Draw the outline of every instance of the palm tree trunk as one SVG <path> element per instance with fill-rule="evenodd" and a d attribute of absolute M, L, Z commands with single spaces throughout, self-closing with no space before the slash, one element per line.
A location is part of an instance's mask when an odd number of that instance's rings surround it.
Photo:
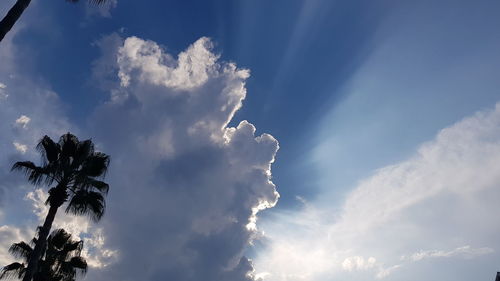
<path fill-rule="evenodd" d="M 37 272 L 38 262 L 41 258 L 44 250 L 48 235 L 50 231 L 52 224 L 54 220 L 59 206 L 50 205 L 51 206 L 45 220 L 44 224 L 40 230 L 38 240 L 28 263 L 28 268 L 27 266 L 26 272 L 23 278 L 23 281 L 31 281 L 33 278 L 35 272 Z"/>
<path fill-rule="evenodd" d="M 28 6 L 30 4 L 31 0 L 17 0 L 13 7 L 9 10 L 6 16 L 0 22 L 0 41 L 2 41 L 5 36 L 11 29 L 16 22 L 20 17 L 24 11 Z"/>

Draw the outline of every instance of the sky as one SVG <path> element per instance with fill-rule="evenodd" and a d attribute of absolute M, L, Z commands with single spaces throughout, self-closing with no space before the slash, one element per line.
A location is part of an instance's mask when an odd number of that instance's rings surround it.
<path fill-rule="evenodd" d="M 318 0 L 200 0 L 142 1 L 109 0 L 105 5 L 34 0 L 0 46 L 0 266 L 15 261 L 6 249 L 14 242 L 30 240 L 48 212 L 46 187 L 30 185 L 21 175 L 9 171 L 15 160 L 40 161 L 35 145 L 45 134 L 56 140 L 69 130 L 83 140 L 91 138 L 99 151 L 109 154 L 112 160 L 105 179 L 110 185 L 105 216 L 97 223 L 59 211 L 53 227 L 61 227 L 84 241 L 89 270 L 83 280 L 210 281 L 440 280 L 445 281 L 493 280 L 500 267 L 499 219 L 500 173 L 500 2 L 494 0 L 350 1 Z M 16 2 L 6 0 L 0 4 L 1 16 Z"/>

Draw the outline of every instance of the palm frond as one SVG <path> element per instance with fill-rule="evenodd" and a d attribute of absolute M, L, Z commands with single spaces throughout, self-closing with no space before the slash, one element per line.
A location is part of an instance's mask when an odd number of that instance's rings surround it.
<path fill-rule="evenodd" d="M 107 0 L 88 0 L 88 3 L 91 4 L 96 5 L 100 5 L 105 3 L 109 1 Z M 80 1 L 78 0 L 65 0 L 72 3 L 76 3 Z"/>
<path fill-rule="evenodd" d="M 71 234 L 67 233 L 64 229 L 55 229 L 48 238 L 47 240 L 48 245 L 58 250 L 62 250 L 70 240 L 71 238 Z"/>
<path fill-rule="evenodd" d="M 46 205 L 55 206 L 59 207 L 60 206 L 66 201 L 68 197 L 68 193 L 66 189 L 67 188 L 62 188 L 58 187 L 54 187 L 49 189 L 48 194 L 49 192 L 49 195 L 45 203 Z"/>
<path fill-rule="evenodd" d="M 85 259 L 80 255 L 83 248 L 83 241 L 76 241 L 71 238 L 71 234 L 62 229 L 55 229 L 48 237 L 46 247 L 43 251 L 42 257 L 38 262 L 38 268 L 33 279 L 35 281 L 74 281 L 78 274 L 84 275 L 87 270 L 87 264 Z M 1 269 L 0 274 L 0 279 L 5 278 L 16 278 L 20 279 L 24 276 L 26 269 L 23 263 L 15 262 Z M 15 257 L 22 257 L 28 262 L 29 256 L 32 252 L 32 248 L 25 242 L 21 242 L 12 245 L 9 250 Z"/>
<path fill-rule="evenodd" d="M 100 5 L 105 3 L 109 1 L 107 0 L 88 0 L 90 4 L 96 5 Z"/>
<path fill-rule="evenodd" d="M 77 256 L 68 260 L 64 260 L 57 264 L 54 271 L 57 273 L 57 277 L 59 277 L 63 280 L 74 281 L 77 274 L 82 276 L 86 274 L 87 270 L 87 262 L 83 257 Z"/>
<path fill-rule="evenodd" d="M 17 162 L 12 166 L 11 171 L 21 171 L 24 175 L 28 177 L 28 181 L 35 185 L 40 185 L 42 182 L 47 184 L 51 184 L 54 180 L 50 173 L 51 172 L 49 168 L 36 166 L 33 162 L 29 161 L 20 161 L 22 162 Z"/>
<path fill-rule="evenodd" d="M 109 184 L 103 181 L 93 179 L 81 174 L 80 177 L 75 178 L 75 181 L 73 185 L 75 190 L 84 189 L 93 191 L 97 191 L 101 193 L 106 195 L 108 193 L 109 189 Z"/>
<path fill-rule="evenodd" d="M 60 137 L 59 144 L 61 148 L 61 158 L 66 159 L 73 158 L 75 155 L 76 150 L 79 142 L 77 137 L 68 132 Z"/>
<path fill-rule="evenodd" d="M 81 252 L 83 248 L 83 241 L 72 241 L 64 245 L 64 248 L 61 250 L 68 253 L 72 253 L 74 255 L 79 255 Z"/>
<path fill-rule="evenodd" d="M 54 142 L 51 138 L 46 135 L 39 141 L 39 142 L 36 147 L 36 148 L 42 156 L 42 160 L 46 163 L 51 163 L 55 161 L 59 158 L 60 150 L 60 146 L 59 144 Z"/>
<path fill-rule="evenodd" d="M 57 267 L 55 271 L 57 272 L 57 277 L 61 278 L 60 279 L 60 280 L 69 281 L 74 281 L 76 276 L 76 271 L 71 265 L 68 261 L 62 261 Z"/>
<path fill-rule="evenodd" d="M 99 221 L 104 214 L 105 208 L 105 202 L 104 198 L 102 194 L 98 192 L 90 191 L 84 189 L 80 189 L 75 192 L 70 201 L 66 209 L 66 213 L 71 213 L 77 215 L 86 215 L 90 217 L 93 221 Z"/>
<path fill-rule="evenodd" d="M 72 165 L 73 169 L 75 169 L 82 165 L 85 160 L 85 159 L 94 154 L 94 145 L 90 139 L 78 143 Z"/>
<path fill-rule="evenodd" d="M 87 157 L 82 166 L 81 173 L 86 176 L 91 177 L 97 177 L 104 176 L 106 172 L 109 165 L 110 160 L 109 156 L 105 154 L 100 152 L 97 152 L 92 155 L 88 157 Z"/>
<path fill-rule="evenodd" d="M 26 269 L 24 265 L 24 264 L 16 262 L 13 263 L 8 265 L 2 268 L 0 275 L 0 279 L 14 279 L 16 278 L 21 279 L 24 275 Z"/>
<path fill-rule="evenodd" d="M 29 245 L 26 243 L 22 241 L 22 242 L 12 244 L 8 251 L 15 257 L 25 259 L 23 260 L 28 261 L 32 252 L 33 252 L 33 248 Z"/>
<path fill-rule="evenodd" d="M 104 194 L 107 194 L 109 190 L 109 185 L 106 183 L 102 181 L 96 180 L 91 179 L 90 181 L 89 179 L 89 185 L 91 186 L 100 192 Z"/>
<path fill-rule="evenodd" d="M 86 261 L 83 257 L 77 256 L 76 257 L 72 257 L 69 262 L 72 267 L 78 269 L 84 274 L 86 273 L 87 269 L 88 266 Z"/>

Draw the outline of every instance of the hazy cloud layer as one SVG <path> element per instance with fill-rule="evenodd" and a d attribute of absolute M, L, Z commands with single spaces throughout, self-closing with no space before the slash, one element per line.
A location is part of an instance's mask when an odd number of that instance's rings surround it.
<path fill-rule="evenodd" d="M 258 272 L 267 276 L 267 280 L 323 280 L 324 276 L 333 276 L 355 280 L 386 278 L 390 280 L 415 280 L 432 277 L 414 273 L 426 274 L 424 270 L 404 271 L 411 267 L 425 266 L 424 260 L 433 258 L 433 267 L 441 267 L 440 271 L 449 273 L 442 280 L 452 280 L 454 271 L 469 260 L 488 255 L 488 260 L 498 256 L 497 250 L 500 245 L 495 237 L 500 227 L 496 213 L 498 206 L 496 200 L 500 194 L 500 103 L 494 109 L 480 112 L 440 131 L 434 140 L 420 146 L 416 154 L 406 161 L 377 170 L 372 176 L 361 181 L 358 186 L 347 195 L 341 211 L 335 211 L 330 207 L 307 203 L 302 211 L 279 214 L 264 227 L 268 236 L 267 251 L 261 251 L 256 262 Z M 452 259 L 453 263 L 439 263 L 439 259 Z M 490 268 L 486 272 L 495 270 Z"/>

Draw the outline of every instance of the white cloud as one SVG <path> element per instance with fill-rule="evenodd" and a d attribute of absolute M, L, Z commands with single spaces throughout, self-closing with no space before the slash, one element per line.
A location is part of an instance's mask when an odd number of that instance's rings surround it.
<path fill-rule="evenodd" d="M 17 142 L 13 142 L 13 144 L 16 150 L 22 153 L 23 154 L 25 154 L 26 153 L 28 149 L 27 145 L 21 144 Z"/>
<path fill-rule="evenodd" d="M 128 86 L 130 82 L 132 71 L 138 71 L 138 77 L 139 81 L 167 87 L 180 90 L 187 90 L 200 86 L 206 82 L 211 75 L 214 79 L 219 73 L 216 64 L 218 56 L 211 52 L 212 44 L 208 38 L 204 37 L 198 40 L 185 51 L 180 53 L 176 62 L 172 56 L 165 54 L 161 48 L 154 42 L 150 41 L 145 41 L 136 37 L 130 37 L 125 40 L 123 47 L 119 49 L 118 62 L 120 68 L 119 75 L 122 86 Z M 240 74 L 248 77 L 245 70 L 239 70 Z M 228 71 L 233 71 L 236 69 L 231 69 Z"/>
<path fill-rule="evenodd" d="M 257 212 L 275 205 L 278 195 L 272 182 L 270 168 L 278 147 L 277 141 L 269 134 L 256 135 L 256 128 L 246 120 L 233 127 L 227 127 L 246 95 L 245 82 L 249 75 L 248 70 L 238 68 L 232 63 L 221 62 L 212 49 L 213 43 L 207 38 L 201 38 L 178 55 L 178 59 L 164 51 L 157 43 L 133 37 L 121 41 L 120 47 L 116 48 L 116 33 L 113 37 L 106 37 L 95 45 L 105 48 L 102 59 L 94 63 L 94 71 L 116 70 L 118 83 L 111 91 L 110 101 L 98 109 L 90 123 L 99 124 L 92 135 L 100 141 L 100 147 L 113 158 L 108 178 L 111 186 L 107 214 L 102 222 L 104 235 L 111 238 L 108 246 L 117 250 L 118 261 L 95 273 L 89 272 L 95 280 L 210 280 L 250 280 L 255 278 L 251 261 L 244 256 L 244 251 L 252 240 L 259 235 L 256 225 Z M 148 268 L 140 273 L 134 268 Z"/>
<path fill-rule="evenodd" d="M 257 272 L 267 272 L 269 281 L 294 280 L 320 280 L 326 276 L 342 278 L 342 270 L 349 272 L 351 280 L 356 280 L 355 271 L 371 271 L 374 278 L 390 278 L 396 271 L 400 274 L 417 266 L 413 261 L 434 257 L 449 257 L 455 265 L 478 259 L 487 254 L 495 255 L 494 249 L 500 246 L 495 237 L 500 225 L 495 216 L 499 208 L 495 199 L 500 193 L 500 103 L 492 110 L 482 111 L 440 131 L 435 139 L 420 146 L 416 154 L 408 160 L 378 170 L 370 177 L 361 181 L 356 188 L 348 193 L 340 211 L 310 202 L 299 212 L 283 212 L 268 220 L 263 228 L 266 232 L 268 246 L 255 260 Z M 455 249 L 450 251 L 423 251 L 408 255 L 418 249 L 445 247 Z M 427 277 L 413 272 L 408 280 L 416 280 Z M 488 246 L 475 248 L 461 245 L 483 245 Z M 365 257 L 373 257 L 372 263 Z M 295 262 L 293 256 L 300 257 Z M 393 279 L 401 279 L 401 274 Z"/>
<path fill-rule="evenodd" d="M 83 238 L 85 247 L 81 255 L 84 256 L 89 266 L 95 268 L 103 268 L 117 261 L 118 255 L 118 251 L 106 248 L 105 243 L 106 239 L 101 228 L 93 228 L 91 237 L 87 237 Z"/>
<path fill-rule="evenodd" d="M 424 251 L 424 250 L 414 253 L 408 256 L 404 256 L 400 259 L 405 260 L 418 261 L 429 258 L 446 258 L 458 256 L 470 259 L 479 256 L 489 254 L 494 252 L 494 250 L 490 248 L 486 247 L 482 248 L 473 248 L 467 245 L 468 246 L 462 246 L 450 251 L 434 250 L 428 250 Z"/>
<path fill-rule="evenodd" d="M 21 115 L 17 120 L 16 118 L 15 124 L 20 126 L 25 129 L 26 129 L 28 123 L 30 122 L 31 118 L 29 118 L 29 117 L 25 115 Z"/>
<path fill-rule="evenodd" d="M 3 225 L 0 225 L 0 267 L 1 267 L 15 261 L 14 257 L 8 252 L 9 247 L 14 243 L 22 241 L 30 242 L 31 238 L 27 238 L 31 236 L 31 231 L 26 231 L 16 227 Z"/>
<path fill-rule="evenodd" d="M 375 277 L 378 279 L 382 279 L 388 276 L 393 273 L 393 271 L 401 267 L 401 265 L 396 265 L 386 268 L 379 268 L 381 269 L 377 272 Z"/>
<path fill-rule="evenodd" d="M 76 236 L 80 236 L 84 233 L 90 232 L 90 223 L 87 218 L 83 217 L 76 216 L 62 215 L 58 215 L 54 221 L 53 228 L 63 228 L 70 233 Z M 31 192 L 27 193 L 26 198 L 32 205 L 34 214 L 38 219 L 39 223 L 43 223 L 44 220 L 49 210 L 49 206 L 45 204 L 48 197 L 47 192 L 39 188 Z"/>
<path fill-rule="evenodd" d="M 8 87 L 4 84 L 2 83 L 0 83 L 0 101 L 2 101 L 2 100 L 7 98 L 8 96 L 8 94 L 7 94 L 5 89 Z"/>
<path fill-rule="evenodd" d="M 497 104 L 494 111 L 481 112 L 441 131 L 434 141 L 425 144 L 420 147 L 416 156 L 405 162 L 383 168 L 377 171 L 375 175 L 363 181 L 359 185 L 348 197 L 346 201 L 340 223 L 347 227 L 361 231 L 385 222 L 398 215 L 400 211 L 445 191 L 466 195 L 485 188 L 491 188 L 500 183 L 500 146 L 493 140 L 500 139 L 500 104 Z"/>
<path fill-rule="evenodd" d="M 353 257 L 349 257 L 345 259 L 342 263 L 342 268 L 345 270 L 350 271 L 361 270 L 365 270 L 370 269 L 374 267 L 376 263 L 376 259 L 374 257 L 370 257 L 366 259 L 360 256 L 355 256 Z"/>

